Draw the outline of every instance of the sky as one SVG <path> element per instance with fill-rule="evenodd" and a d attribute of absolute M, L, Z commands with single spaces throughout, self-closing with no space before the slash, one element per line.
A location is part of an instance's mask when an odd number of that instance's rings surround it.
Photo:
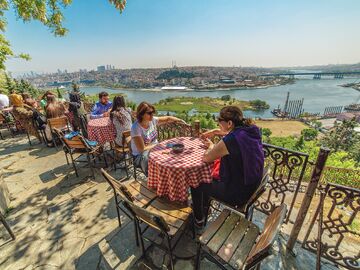
<path fill-rule="evenodd" d="M 58 70 L 76 71 L 80 69 L 95 69 L 99 65 L 111 64 L 118 68 L 135 68 L 170 67 L 174 59 L 178 66 L 249 66 L 270 67 L 357 63 L 360 62 L 360 37 L 359 32 L 360 18 L 358 14 L 360 7 L 360 0 L 187 0 L 127 0 L 126 10 L 121 14 L 106 0 L 75 0 L 64 10 L 65 20 L 64 24 L 70 31 L 65 37 L 54 37 L 48 29 L 38 22 L 25 23 L 17 19 L 13 11 L 6 12 L 8 23 L 6 34 L 15 53 L 28 53 L 32 57 L 31 61 L 12 59 L 7 62 L 7 69 L 14 73 L 31 71 L 40 72 L 53 72 Z"/>

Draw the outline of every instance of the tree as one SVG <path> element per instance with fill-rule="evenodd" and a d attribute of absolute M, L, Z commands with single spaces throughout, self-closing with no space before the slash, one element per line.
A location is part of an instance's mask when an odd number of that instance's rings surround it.
<path fill-rule="evenodd" d="M 334 127 L 326 134 L 322 140 L 323 144 L 328 147 L 335 152 L 341 150 L 350 151 L 356 142 L 357 143 L 360 139 L 360 135 L 355 131 L 355 127 L 358 125 L 354 118 L 351 120 L 345 120 L 339 124 L 340 123 L 335 123 Z"/>
<path fill-rule="evenodd" d="M 303 136 L 305 141 L 309 141 L 313 140 L 317 137 L 318 133 L 318 131 L 314 129 L 310 129 L 312 128 L 308 129 L 305 129 L 301 131 L 301 135 Z"/>
<path fill-rule="evenodd" d="M 71 4 L 72 0 L 0 0 L 0 30 L 3 34 L 0 34 L 0 70 L 5 70 L 5 61 L 11 57 L 22 58 L 26 60 L 30 60 L 30 56 L 23 53 L 16 54 L 12 51 L 10 42 L 6 38 L 4 34 L 6 30 L 6 24 L 7 24 L 5 16 L 10 7 L 14 8 L 17 17 L 25 22 L 28 22 L 33 20 L 38 21 L 44 25 L 56 36 L 64 36 L 68 31 L 63 25 L 64 16 L 63 15 L 62 10 Z M 112 4 L 121 12 L 125 9 L 126 0 L 107 0 Z"/>
<path fill-rule="evenodd" d="M 56 89 L 58 98 L 60 99 L 64 98 L 63 97 L 61 93 L 59 88 L 57 87 Z"/>
<path fill-rule="evenodd" d="M 225 95 L 221 97 L 221 100 L 226 101 L 230 101 L 231 100 L 231 96 L 229 95 Z"/>
<path fill-rule="evenodd" d="M 5 83 L 4 87 L 7 91 L 9 93 L 13 90 L 15 89 L 14 83 L 11 77 L 6 73 L 5 74 Z"/>
<path fill-rule="evenodd" d="M 300 138 L 296 141 L 295 145 L 295 149 L 300 151 L 301 150 L 303 149 L 305 144 L 304 139 L 303 135 L 302 137 L 301 135 Z"/>
<path fill-rule="evenodd" d="M 272 131 L 268 128 L 261 128 L 261 132 L 262 136 L 264 136 L 266 140 L 264 141 L 269 142 L 270 142 L 270 137 L 272 133 Z"/>

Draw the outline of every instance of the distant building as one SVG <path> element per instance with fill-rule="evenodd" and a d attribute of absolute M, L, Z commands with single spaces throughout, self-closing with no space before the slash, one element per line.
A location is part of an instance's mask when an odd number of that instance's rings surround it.
<path fill-rule="evenodd" d="M 97 69 L 98 72 L 102 72 L 106 70 L 105 66 L 104 65 L 102 66 L 98 66 Z"/>
<path fill-rule="evenodd" d="M 351 112 L 347 112 L 339 114 L 338 114 L 336 118 L 337 121 L 350 120 L 355 119 L 356 122 L 360 123 L 360 112 L 355 112 L 349 113 Z"/>

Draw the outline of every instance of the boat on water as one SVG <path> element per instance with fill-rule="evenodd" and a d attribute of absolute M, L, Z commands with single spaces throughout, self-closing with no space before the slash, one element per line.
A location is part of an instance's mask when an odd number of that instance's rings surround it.
<path fill-rule="evenodd" d="M 360 111 L 360 104 L 351 104 L 349 105 L 344 107 L 345 110 L 348 111 Z"/>
<path fill-rule="evenodd" d="M 160 90 L 165 91 L 185 91 L 192 90 L 185 86 L 165 86 L 160 88 L 162 89 Z"/>

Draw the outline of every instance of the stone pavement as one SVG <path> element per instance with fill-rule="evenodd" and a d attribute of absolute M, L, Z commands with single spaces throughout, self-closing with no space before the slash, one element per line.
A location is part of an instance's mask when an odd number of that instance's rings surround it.
<path fill-rule="evenodd" d="M 119 229 L 112 191 L 109 186 L 97 171 L 95 180 L 90 178 L 91 173 L 89 169 L 83 168 L 79 170 L 80 177 L 77 178 L 71 166 L 67 165 L 63 151 L 37 144 L 30 147 L 25 136 L 12 138 L 5 135 L 7 140 L 0 141 L 0 166 L 3 170 L 4 177 L 11 195 L 11 206 L 7 219 L 17 238 L 13 242 L 0 224 L 0 269 L 7 270 L 27 269 L 25 270 L 39 269 L 146 269 L 163 268 L 168 260 L 162 251 L 154 247 L 150 247 L 147 259 L 141 258 L 141 252 L 135 243 L 133 223 L 124 215 L 122 215 L 123 226 Z M 262 264 L 262 269 L 315 269 L 315 255 L 297 247 L 298 253 L 296 257 L 287 254 L 284 247 L 286 234 L 275 244 L 276 255 L 269 258 Z M 176 249 L 175 254 L 194 254 L 196 246 L 189 235 L 185 235 Z M 193 269 L 193 261 L 178 260 L 175 265 L 175 269 Z M 204 259 L 202 263 L 202 269 L 218 269 L 215 265 Z M 120 170 L 111 173 L 119 179 L 124 173 Z M 261 224 L 264 217 L 257 215 L 255 220 Z M 330 264 L 323 269 L 331 269 Z M 37 143 L 34 138 L 32 143 Z"/>

